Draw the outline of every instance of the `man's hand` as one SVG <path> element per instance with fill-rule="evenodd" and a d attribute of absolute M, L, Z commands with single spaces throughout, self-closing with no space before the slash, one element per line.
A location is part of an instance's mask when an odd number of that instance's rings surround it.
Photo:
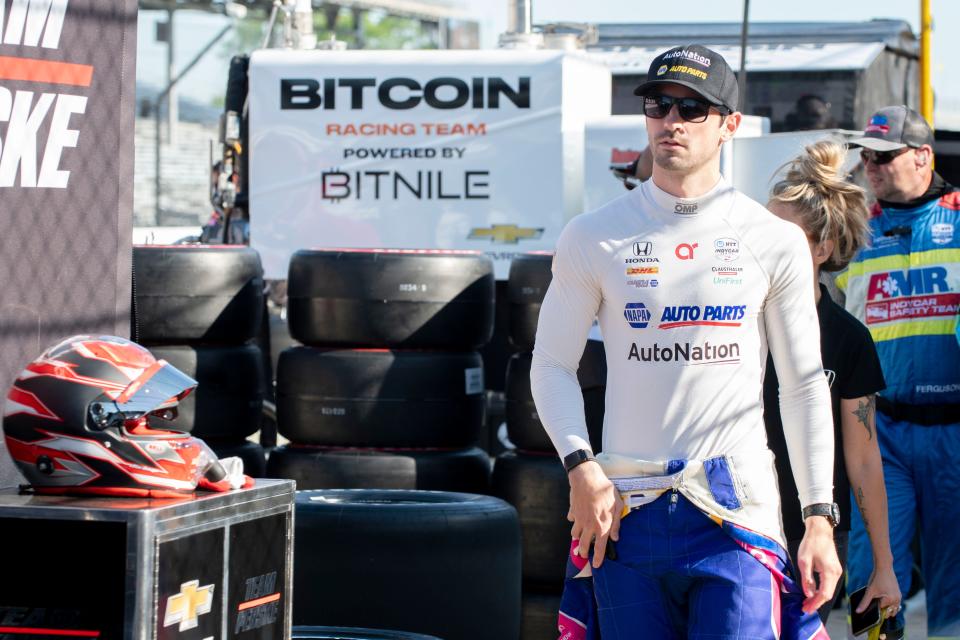
<path fill-rule="evenodd" d="M 879 607 L 885 617 L 891 617 L 899 611 L 902 597 L 892 565 L 881 567 L 876 567 L 866 589 L 865 593 L 857 610 L 861 614 L 869 605 L 873 599 L 879 599 Z"/>
<path fill-rule="evenodd" d="M 571 531 L 572 538 L 580 540 L 578 552 L 582 558 L 589 558 L 590 543 L 594 542 L 593 568 L 600 567 L 604 559 L 608 539 L 618 540 L 622 501 L 612 482 L 608 479 L 597 462 L 590 461 L 579 464 L 569 472 L 570 492 L 570 506 L 567 517 L 573 524 Z"/>
<path fill-rule="evenodd" d="M 798 551 L 798 569 L 805 598 L 802 609 L 807 613 L 814 613 L 824 604 L 833 598 L 836 585 L 842 573 L 833 538 L 833 527 L 824 516 L 813 515 L 805 518 L 806 530 Z M 819 587 L 814 578 L 814 573 L 819 577 Z"/>

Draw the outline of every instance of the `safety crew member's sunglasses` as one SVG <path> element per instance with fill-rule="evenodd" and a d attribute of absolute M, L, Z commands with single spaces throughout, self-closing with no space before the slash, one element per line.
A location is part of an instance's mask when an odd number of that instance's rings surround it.
<path fill-rule="evenodd" d="M 884 165 L 890 163 L 897 157 L 909 151 L 912 148 L 908 146 L 896 150 L 880 152 L 869 149 L 861 149 L 860 154 L 862 160 L 865 165 L 868 161 L 876 165 Z"/>
<path fill-rule="evenodd" d="M 730 113 L 726 108 L 717 106 L 696 98 L 678 98 L 657 94 L 644 95 L 643 104 L 644 113 L 648 118 L 661 119 L 667 116 L 674 105 L 677 105 L 678 112 L 682 120 L 693 123 L 701 123 L 706 120 L 711 107 L 715 108 L 723 115 Z"/>

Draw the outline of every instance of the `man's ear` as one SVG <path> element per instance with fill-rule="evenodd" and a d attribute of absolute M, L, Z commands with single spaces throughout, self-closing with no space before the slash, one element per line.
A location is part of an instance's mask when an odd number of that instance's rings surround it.
<path fill-rule="evenodd" d="M 727 142 L 733 138 L 742 120 L 742 114 L 739 112 L 733 112 L 724 118 L 721 124 L 721 142 Z"/>
<path fill-rule="evenodd" d="M 933 158 L 933 150 L 931 146 L 925 144 L 918 148 L 917 149 L 915 154 L 916 160 L 916 165 L 918 169 L 925 167 L 930 166 Z"/>

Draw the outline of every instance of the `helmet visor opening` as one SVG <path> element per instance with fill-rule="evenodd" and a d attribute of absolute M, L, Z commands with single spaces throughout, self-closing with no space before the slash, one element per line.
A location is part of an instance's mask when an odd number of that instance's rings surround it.
<path fill-rule="evenodd" d="M 197 381 L 183 373 L 163 360 L 159 360 L 156 364 L 148 368 L 136 379 L 113 401 L 117 411 L 127 414 L 144 414 L 175 406 L 198 385 Z"/>
<path fill-rule="evenodd" d="M 125 422 L 150 414 L 159 418 L 172 419 L 176 417 L 176 405 L 198 385 L 196 381 L 161 359 L 155 365 L 148 368 L 118 395 L 105 393 L 91 403 L 89 411 L 93 427 L 99 429 L 120 425 Z"/>

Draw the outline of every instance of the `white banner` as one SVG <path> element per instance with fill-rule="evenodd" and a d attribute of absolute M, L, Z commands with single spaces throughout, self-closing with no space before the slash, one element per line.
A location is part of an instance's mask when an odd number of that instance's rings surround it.
<path fill-rule="evenodd" d="M 610 114 L 610 75 L 607 69 L 578 55 L 552 51 L 393 51 L 299 52 L 268 50 L 254 53 L 250 67 L 250 209 L 252 245 L 260 251 L 267 278 L 285 278 L 291 254 L 300 248 L 339 247 L 480 250 L 494 257 L 498 278 L 506 278 L 510 257 L 521 252 L 552 249 L 565 221 L 583 209 L 583 121 Z"/>

